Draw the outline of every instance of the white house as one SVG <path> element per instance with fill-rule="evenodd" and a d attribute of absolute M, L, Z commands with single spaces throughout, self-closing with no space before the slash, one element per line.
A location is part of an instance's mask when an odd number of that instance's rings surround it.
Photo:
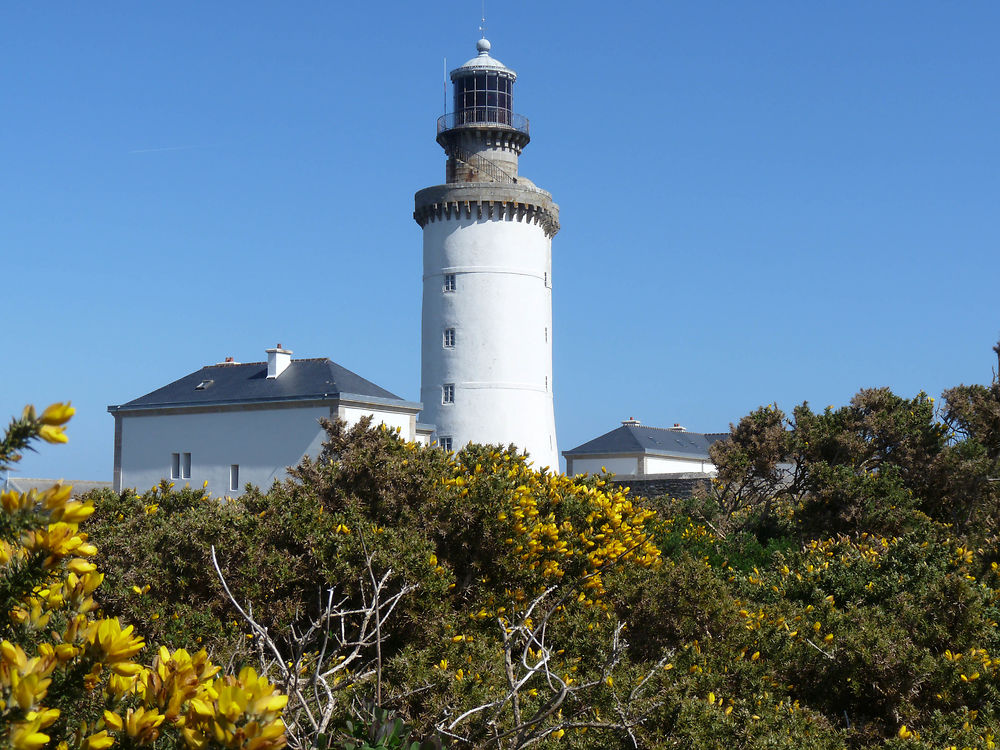
<path fill-rule="evenodd" d="M 622 477 L 648 477 L 654 475 L 699 473 L 704 474 L 716 474 L 716 468 L 711 460 L 708 449 L 712 443 L 729 437 L 729 433 L 693 433 L 676 424 L 671 428 L 659 428 L 644 426 L 638 421 L 631 418 L 622 422 L 620 427 L 575 448 L 563 452 L 566 462 L 566 474 L 570 476 L 586 473 L 598 473 L 605 469 Z"/>
<path fill-rule="evenodd" d="M 318 419 L 340 417 L 350 425 L 371 414 L 373 423 L 399 429 L 402 439 L 427 443 L 434 427 L 416 423 L 422 404 L 404 400 L 326 358 L 292 360 L 290 351 L 278 346 L 267 350 L 267 362 L 241 363 L 231 361 L 210 365 L 128 403 L 107 407 L 115 419 L 113 488 L 117 491 L 130 486 L 144 491 L 164 478 L 201 488 L 204 482 L 213 495 L 233 495 L 250 483 L 266 489 L 306 455 L 317 455 L 326 436 Z"/>

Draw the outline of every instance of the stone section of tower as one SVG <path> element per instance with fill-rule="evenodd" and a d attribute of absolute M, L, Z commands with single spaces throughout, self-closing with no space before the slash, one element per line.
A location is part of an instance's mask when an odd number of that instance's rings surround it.
<path fill-rule="evenodd" d="M 439 118 L 437 140 L 447 154 L 446 183 L 416 193 L 414 217 L 423 230 L 422 399 L 425 408 L 420 420 L 435 424 L 438 443 L 457 450 L 469 442 L 513 445 L 528 451 L 535 465 L 558 469 L 552 386 L 551 239 L 559 229 L 558 208 L 550 195 L 519 174 L 518 158 L 530 139 L 527 119 L 513 112 L 513 86 L 517 74 L 489 55 L 490 43 L 482 38 L 477 44 L 477 56 L 452 72 L 455 111 Z"/>

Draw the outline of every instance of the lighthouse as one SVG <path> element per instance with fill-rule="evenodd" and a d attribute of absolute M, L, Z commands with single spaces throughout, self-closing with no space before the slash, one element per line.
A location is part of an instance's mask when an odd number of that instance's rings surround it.
<path fill-rule="evenodd" d="M 490 55 L 491 43 L 484 38 L 476 42 L 477 55 L 451 72 L 454 110 L 438 119 L 436 140 L 447 154 L 445 182 L 416 192 L 414 218 L 423 231 L 423 273 L 421 395 L 424 409 L 420 420 L 434 424 L 436 440 L 443 448 L 458 450 L 467 443 L 512 444 L 528 452 L 534 465 L 559 470 L 553 404 L 551 239 L 559 230 L 558 209 L 550 194 L 519 174 L 519 156 L 530 140 L 528 119 L 514 112 L 513 91 L 517 74 Z"/>

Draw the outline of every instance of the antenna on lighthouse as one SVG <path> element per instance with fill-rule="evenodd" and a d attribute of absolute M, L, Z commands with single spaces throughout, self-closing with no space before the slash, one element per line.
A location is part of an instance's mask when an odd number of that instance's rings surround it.
<path fill-rule="evenodd" d="M 480 31 L 481 31 L 482 38 L 485 38 L 486 21 L 485 20 L 485 10 L 486 0 L 482 0 L 482 10 Z"/>
<path fill-rule="evenodd" d="M 442 114 L 447 114 L 448 105 L 447 98 L 447 84 L 448 80 L 447 71 L 447 59 L 445 55 L 443 59 L 443 107 Z"/>

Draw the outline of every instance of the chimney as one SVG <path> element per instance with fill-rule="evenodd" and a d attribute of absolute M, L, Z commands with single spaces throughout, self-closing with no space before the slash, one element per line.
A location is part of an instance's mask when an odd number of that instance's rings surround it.
<path fill-rule="evenodd" d="M 637 426 L 642 425 L 640 421 L 633 418 L 632 416 L 627 420 L 623 420 L 622 423 L 623 426 Z"/>
<path fill-rule="evenodd" d="M 686 431 L 686 428 L 684 427 L 679 423 L 674 423 L 673 427 L 669 428 L 669 429 L 673 431 L 677 431 L 681 432 Z"/>
<path fill-rule="evenodd" d="M 283 349 L 279 342 L 275 348 L 265 350 L 268 356 L 268 379 L 279 377 L 290 364 L 292 351 Z"/>

